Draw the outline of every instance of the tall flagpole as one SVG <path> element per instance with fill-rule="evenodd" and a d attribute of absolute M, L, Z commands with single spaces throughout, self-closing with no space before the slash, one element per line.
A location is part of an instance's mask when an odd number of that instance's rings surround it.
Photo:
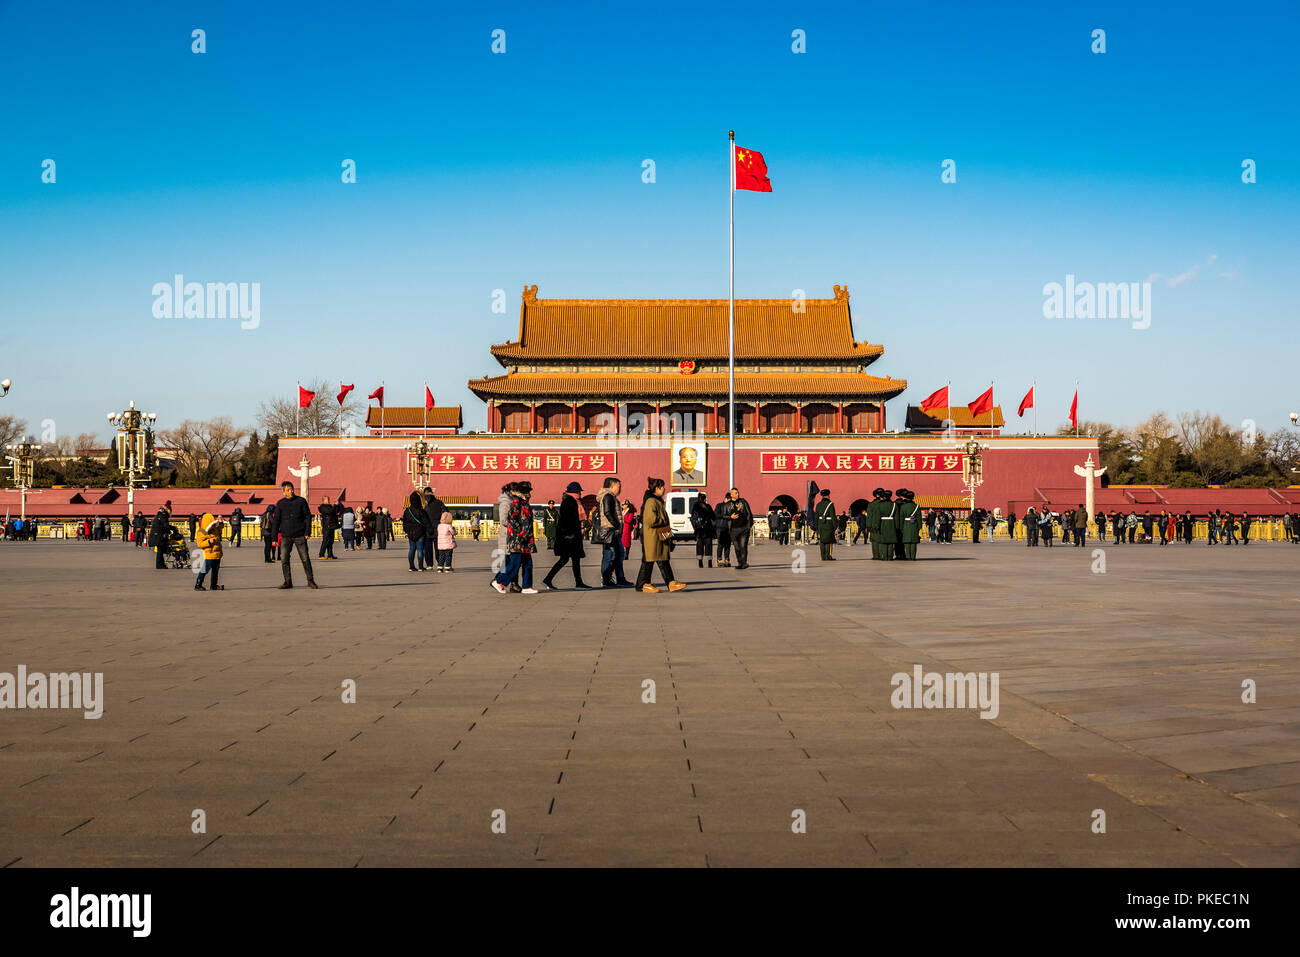
<path fill-rule="evenodd" d="M 1076 380 L 1075 410 L 1074 420 L 1075 430 L 1075 437 L 1078 437 L 1078 415 L 1077 404 L 1079 380 Z"/>
<path fill-rule="evenodd" d="M 993 380 L 990 380 L 990 438 L 993 434 L 994 422 L 994 409 L 993 405 L 994 401 L 993 392 Z"/>
<path fill-rule="evenodd" d="M 422 396 L 422 405 L 424 408 L 423 428 L 422 432 L 423 436 L 427 438 L 427 413 L 428 409 L 426 396 Z M 427 396 L 427 379 L 424 383 L 425 390 Z"/>
<path fill-rule="evenodd" d="M 1034 380 L 1031 387 L 1033 394 L 1034 424 L 1033 432 L 1037 436 L 1037 408 L 1036 385 L 1036 380 Z"/>
<path fill-rule="evenodd" d="M 729 132 L 729 314 L 728 329 L 729 351 L 728 380 L 728 448 L 729 488 L 736 487 L 735 470 L 735 390 L 734 384 L 735 366 L 735 310 L 734 287 L 734 208 L 736 163 L 735 158 L 734 130 Z"/>
<path fill-rule="evenodd" d="M 300 434 L 300 420 L 301 398 L 301 381 L 297 380 L 298 393 L 295 397 L 295 437 Z"/>
<path fill-rule="evenodd" d="M 384 380 L 381 380 L 381 437 L 385 436 L 384 421 L 384 407 L 385 403 L 383 397 L 384 394 L 383 389 L 385 384 Z"/>

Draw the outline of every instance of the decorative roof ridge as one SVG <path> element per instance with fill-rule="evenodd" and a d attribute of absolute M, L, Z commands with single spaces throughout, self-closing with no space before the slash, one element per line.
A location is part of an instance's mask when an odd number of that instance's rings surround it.
<path fill-rule="evenodd" d="M 529 304 L 536 306 L 555 305 L 563 306 L 586 305 L 608 305 L 612 303 L 625 303 L 643 305 L 671 305 L 690 306 L 728 303 L 728 298 L 581 298 L 577 299 L 555 298 L 528 300 Z M 738 298 L 734 301 L 738 304 L 786 304 L 797 300 L 791 296 L 787 298 Z M 830 298 L 804 298 L 803 303 L 831 305 L 848 300 L 846 296 Z"/>
<path fill-rule="evenodd" d="M 523 286 L 522 300 L 523 306 L 554 305 L 568 306 L 581 305 L 606 305 L 610 303 L 628 303 L 664 305 L 704 305 L 729 301 L 722 298 L 601 298 L 594 297 L 574 298 L 539 298 L 537 284 Z M 847 284 L 834 284 L 831 298 L 804 298 L 802 302 L 822 304 L 848 303 L 850 296 Z M 772 304 L 794 302 L 796 297 L 778 298 L 737 298 L 736 303 L 751 303 Z"/>
<path fill-rule="evenodd" d="M 491 351 L 503 350 L 515 347 L 520 347 L 524 344 L 519 340 L 509 340 L 505 342 L 493 344 L 489 347 Z M 868 340 L 855 340 L 851 343 L 855 348 L 862 347 L 881 351 L 885 348 L 883 344 L 873 343 Z M 818 358 L 801 360 L 801 361 L 814 362 L 821 361 L 832 362 L 836 360 L 835 355 L 822 359 Z M 647 359 L 638 361 L 653 361 Z"/>

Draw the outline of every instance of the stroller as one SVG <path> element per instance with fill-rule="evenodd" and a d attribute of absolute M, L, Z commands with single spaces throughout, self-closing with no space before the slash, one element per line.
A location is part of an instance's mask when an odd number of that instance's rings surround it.
<path fill-rule="evenodd" d="M 171 567 L 176 568 L 191 568 L 191 554 L 183 536 L 175 527 L 169 527 L 169 538 L 166 548 L 166 559 L 170 561 Z"/>

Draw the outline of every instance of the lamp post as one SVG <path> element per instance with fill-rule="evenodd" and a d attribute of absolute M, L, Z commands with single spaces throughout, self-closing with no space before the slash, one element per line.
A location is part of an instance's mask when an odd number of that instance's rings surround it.
<path fill-rule="evenodd" d="M 41 448 L 40 444 L 27 441 L 6 446 L 7 451 L 15 453 L 6 457 L 12 465 L 14 484 L 20 489 L 20 518 L 26 522 L 25 507 L 27 493 L 34 483 L 34 453 Z"/>
<path fill-rule="evenodd" d="M 436 448 L 422 439 L 405 447 L 408 454 L 408 472 L 416 489 L 422 489 L 429 485 L 431 450 Z"/>
<path fill-rule="evenodd" d="M 6 378 L 0 381 L 0 397 L 6 396 L 12 385 L 12 380 Z"/>
<path fill-rule="evenodd" d="M 127 476 L 128 500 L 128 516 L 134 515 L 134 490 L 137 484 L 147 484 L 147 480 L 137 480 L 137 474 L 146 472 L 149 447 L 152 443 L 154 423 L 157 419 L 157 414 L 138 411 L 132 400 L 128 408 L 121 412 L 111 412 L 107 414 L 107 421 L 118 429 L 116 444 L 119 470 Z"/>
<path fill-rule="evenodd" d="M 975 489 L 983 483 L 982 473 L 983 469 L 982 452 L 988 448 L 989 444 L 982 444 L 972 438 L 963 444 L 957 444 L 955 448 L 964 453 L 963 466 L 963 479 L 967 492 L 971 514 L 975 512 Z"/>

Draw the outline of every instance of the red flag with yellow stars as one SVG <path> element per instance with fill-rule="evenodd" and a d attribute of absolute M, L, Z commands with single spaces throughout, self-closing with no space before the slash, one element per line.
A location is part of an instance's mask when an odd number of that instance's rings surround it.
<path fill-rule="evenodd" d="M 736 146 L 735 185 L 736 190 L 747 190 L 771 193 L 772 189 L 768 173 L 768 169 L 761 153 Z"/>

